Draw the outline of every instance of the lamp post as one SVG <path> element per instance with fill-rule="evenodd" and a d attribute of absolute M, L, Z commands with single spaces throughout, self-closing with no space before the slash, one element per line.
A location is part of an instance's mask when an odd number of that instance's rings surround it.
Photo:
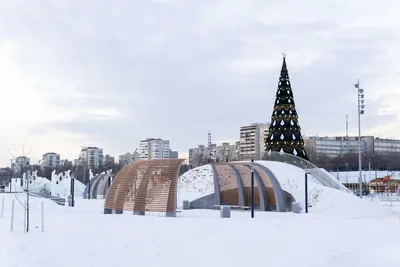
<path fill-rule="evenodd" d="M 392 196 L 392 181 L 390 176 L 389 181 L 389 186 L 390 196 Z M 388 164 L 387 167 L 387 176 L 389 176 L 390 168 L 392 167 L 391 164 Z"/>
<path fill-rule="evenodd" d="M 369 169 L 369 178 L 371 175 L 370 173 L 371 169 L 371 159 L 375 157 L 375 155 L 372 155 L 369 159 L 368 167 Z"/>
<path fill-rule="evenodd" d="M 251 218 L 254 218 L 254 159 L 251 159 Z"/>
<path fill-rule="evenodd" d="M 9 192 L 12 193 L 12 175 L 13 163 L 13 159 L 10 159 L 10 177 L 9 188 Z"/>
<path fill-rule="evenodd" d="M 357 84 L 355 84 L 355 88 L 357 89 L 358 101 L 358 143 L 359 161 L 359 195 L 361 199 L 362 197 L 362 165 L 361 148 L 362 144 L 361 135 L 361 117 L 364 113 L 364 90 L 360 88 L 360 83 L 358 78 Z"/>
<path fill-rule="evenodd" d="M 76 170 L 77 169 L 73 170 L 71 178 L 70 192 L 71 198 L 71 206 L 74 207 L 75 201 L 75 182 L 76 172 L 77 174 Z"/>
<path fill-rule="evenodd" d="M 305 169 L 305 213 L 308 213 L 308 178 L 307 174 L 308 174 L 307 168 L 307 164 L 306 162 Z"/>

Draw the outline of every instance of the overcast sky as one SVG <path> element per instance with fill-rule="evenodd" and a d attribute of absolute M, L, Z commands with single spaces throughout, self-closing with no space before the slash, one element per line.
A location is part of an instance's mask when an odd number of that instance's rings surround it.
<path fill-rule="evenodd" d="M 362 133 L 400 138 L 399 114 L 400 108 L 400 15 L 400 1 L 350 0 L 318 1 L 217 0 L 112 1 L 90 0 L 76 1 L 40 1 L 0 0 L 0 165 L 9 165 L 9 158 L 23 154 L 22 143 L 34 163 L 46 152 L 54 151 L 69 159 L 76 158 L 82 146 L 97 145 L 113 156 L 134 151 L 142 138 L 157 137 L 170 140 L 171 148 L 187 155 L 188 149 L 207 142 L 207 130 L 211 131 L 214 142 L 239 140 L 239 127 L 254 122 L 270 121 L 282 60 L 281 53 L 286 51 L 288 67 L 303 135 L 324 135 L 345 134 L 345 116 L 349 114 L 350 134 L 357 134 L 357 94 L 354 85 L 359 77 L 366 94 L 366 113 L 362 120 Z"/>

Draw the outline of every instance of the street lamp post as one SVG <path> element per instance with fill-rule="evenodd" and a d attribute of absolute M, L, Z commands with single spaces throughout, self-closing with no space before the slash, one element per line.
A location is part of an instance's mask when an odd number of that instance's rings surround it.
<path fill-rule="evenodd" d="M 254 205 L 255 207 L 254 198 L 254 159 L 251 159 L 251 218 L 254 218 Z"/>
<path fill-rule="evenodd" d="M 308 175 L 307 167 L 307 163 L 305 166 L 305 213 L 308 213 L 308 178 L 307 173 Z"/>
<path fill-rule="evenodd" d="M 371 177 L 371 159 L 374 158 L 375 155 L 372 155 L 369 159 L 368 166 L 369 172 L 368 170 L 369 177 L 370 182 L 372 180 Z"/>
<path fill-rule="evenodd" d="M 359 195 L 361 199 L 362 197 L 362 165 L 361 148 L 362 144 L 361 135 L 361 117 L 364 113 L 364 93 L 363 95 L 364 90 L 360 88 L 360 83 L 358 78 L 357 84 L 355 84 L 355 88 L 357 88 L 358 96 L 358 139 L 359 165 Z"/>
<path fill-rule="evenodd" d="M 390 176 L 389 182 L 389 186 L 390 196 L 392 196 L 392 181 Z M 387 167 L 387 176 L 389 176 L 390 170 L 391 166 L 392 168 L 391 164 L 388 164 Z"/>
<path fill-rule="evenodd" d="M 12 193 L 12 175 L 13 163 L 13 159 L 10 159 L 10 176 L 9 189 L 9 193 Z"/>

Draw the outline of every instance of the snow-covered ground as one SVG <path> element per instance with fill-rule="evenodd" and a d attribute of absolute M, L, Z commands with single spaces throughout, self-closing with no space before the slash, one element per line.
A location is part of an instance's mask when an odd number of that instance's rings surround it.
<path fill-rule="evenodd" d="M 377 199 L 359 199 L 354 194 L 323 186 L 310 176 L 309 185 L 309 200 L 312 205 L 308 214 L 279 213 L 275 212 L 256 212 L 255 219 L 251 219 L 249 211 L 232 211 L 232 219 L 219 219 L 219 211 L 211 210 L 192 210 L 179 212 L 177 218 L 171 218 L 152 216 L 134 216 L 127 212 L 122 215 L 103 215 L 104 200 L 91 200 L 77 199 L 75 208 L 60 206 L 47 199 L 31 198 L 31 233 L 23 234 L 23 209 L 19 203 L 24 201 L 24 195 L 4 194 L 0 194 L 0 201 L 5 198 L 4 218 L 0 218 L 0 267 L 49 267 L 92 266 L 101 267 L 116 266 L 120 267 L 131 266 L 149 267 L 158 266 L 189 266 L 193 267 L 218 266 L 251 266 L 264 265 L 286 267 L 333 267 L 368 266 L 396 267 L 400 266 L 400 203 L 386 202 L 382 203 Z M 210 166 L 202 166 L 183 175 L 180 180 L 178 190 L 179 202 L 184 199 L 191 200 L 214 192 L 212 175 Z M 299 202 L 304 203 L 304 171 L 293 166 L 264 162 L 276 175 L 283 189 L 291 193 Z M 14 198 L 16 204 L 14 232 L 10 232 L 11 202 Z M 41 232 L 40 201 L 45 202 L 45 231 Z"/>
<path fill-rule="evenodd" d="M 251 219 L 249 212 L 232 212 L 232 219 L 220 219 L 218 211 L 195 210 L 182 212 L 178 218 L 170 218 L 150 216 L 116 215 L 102 215 L 104 200 L 77 200 L 75 208 L 63 207 L 45 199 L 45 232 L 41 232 L 39 203 L 42 199 L 32 199 L 33 206 L 31 219 L 32 233 L 23 234 L 23 212 L 21 206 L 17 205 L 14 233 L 10 231 L 10 201 L 13 195 L 6 195 L 6 207 L 4 218 L 0 219 L 0 267 L 49 267 L 92 266 L 101 267 L 116 266 L 120 267 L 131 266 L 149 267 L 158 266 L 202 266 L 250 266 L 263 265 L 287 267 L 313 266 L 318 267 L 380 266 L 391 267 L 400 267 L 400 220 L 399 216 L 400 206 L 380 206 L 381 214 L 369 213 L 363 208 L 372 203 L 365 200 L 362 208 L 365 213 L 361 218 L 358 214 L 345 217 L 339 216 L 348 209 L 343 205 L 346 200 L 342 200 L 341 204 L 333 209 L 329 203 L 324 211 L 311 209 L 309 214 L 276 213 L 272 212 L 256 212 L 255 219 Z M 361 202 L 355 202 L 349 197 L 349 206 L 358 206 Z"/>

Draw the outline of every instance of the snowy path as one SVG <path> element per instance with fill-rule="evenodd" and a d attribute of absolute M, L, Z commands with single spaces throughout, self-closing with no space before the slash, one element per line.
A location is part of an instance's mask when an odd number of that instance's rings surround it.
<path fill-rule="evenodd" d="M 391 266 L 400 267 L 400 220 L 398 214 L 390 213 L 386 216 L 365 218 L 336 218 L 334 214 L 310 214 L 256 213 L 256 219 L 250 220 L 248 212 L 234 212 L 231 219 L 219 219 L 217 211 L 185 211 L 180 218 L 145 217 L 129 215 L 102 215 L 102 200 L 80 200 L 74 209 L 46 202 L 46 231 L 41 234 L 38 209 L 33 211 L 33 226 L 39 225 L 29 234 L 23 234 L 20 215 L 14 233 L 9 232 L 9 210 L 5 211 L 5 218 L 0 219 L 0 267 L 49 267 L 92 266 L 101 267 L 116 266 L 120 267 L 131 266 L 192 266 L 248 266 L 252 264 L 287 267 L 316 266 L 314 267 L 333 266 L 347 267 L 352 266 Z M 22 214 L 20 208 L 17 213 Z"/>

